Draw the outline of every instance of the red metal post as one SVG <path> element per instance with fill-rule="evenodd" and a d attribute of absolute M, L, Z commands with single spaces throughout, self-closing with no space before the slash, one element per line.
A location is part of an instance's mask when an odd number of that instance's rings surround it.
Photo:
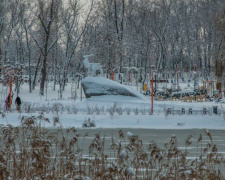
<path fill-rule="evenodd" d="M 128 72 L 129 79 L 128 80 L 130 83 L 130 72 Z"/>
<path fill-rule="evenodd" d="M 112 80 L 114 80 L 114 73 L 113 69 L 111 69 L 112 75 Z"/>

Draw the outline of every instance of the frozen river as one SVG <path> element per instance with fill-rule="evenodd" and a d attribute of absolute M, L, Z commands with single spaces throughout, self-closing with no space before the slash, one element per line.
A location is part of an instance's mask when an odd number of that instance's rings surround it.
<path fill-rule="evenodd" d="M 208 158 L 210 159 L 210 155 L 215 144 L 216 145 L 218 154 L 221 154 L 224 158 L 225 152 L 225 130 L 214 130 L 206 131 L 203 129 L 196 129 L 180 130 L 168 129 L 164 130 L 160 129 L 156 130 L 157 129 L 131 129 L 78 129 L 78 133 L 80 133 L 80 140 L 83 139 L 84 135 L 88 134 L 82 144 L 82 149 L 83 149 L 82 153 L 83 157 L 89 157 L 88 152 L 90 145 L 94 139 L 97 133 L 103 138 L 104 136 L 104 154 L 109 156 L 112 162 L 117 158 L 113 155 L 114 151 L 111 149 L 112 141 L 112 135 L 114 138 L 114 142 L 116 143 L 120 140 L 122 145 L 122 149 L 125 149 L 125 146 L 129 144 L 129 141 L 127 136 L 127 132 L 131 132 L 133 134 L 138 136 L 142 141 L 144 151 L 148 154 L 149 158 L 150 158 L 152 150 L 148 150 L 150 143 L 155 142 L 160 149 L 165 149 L 164 146 L 165 143 L 169 143 L 172 137 L 176 136 L 177 140 L 177 149 L 181 151 L 183 155 L 187 151 L 186 161 L 190 163 L 190 162 L 194 162 L 198 160 Z M 185 143 L 187 139 L 191 134 L 192 143 L 186 147 Z M 122 130 L 124 134 L 124 139 L 120 139 L 119 138 L 119 130 Z M 221 163 L 220 168 L 221 173 L 224 177 L 225 168 Z M 201 133 L 202 137 L 201 143 L 197 143 Z M 133 159 L 132 158 L 134 154 L 128 153 L 129 158 Z M 208 146 L 208 151 L 203 152 Z M 164 152 L 169 153 L 169 151 L 167 150 Z M 212 141 L 211 143 L 210 136 L 211 135 Z M 208 136 L 206 132 L 210 133 Z"/>
<path fill-rule="evenodd" d="M 202 147 L 205 148 L 210 141 L 210 137 L 206 135 L 205 130 L 199 129 L 180 130 L 168 129 L 161 130 L 151 129 L 104 129 L 98 128 L 100 129 L 78 129 L 78 133 L 82 134 L 81 135 L 80 137 L 84 137 L 84 134 L 88 133 L 88 136 L 86 137 L 85 144 L 90 145 L 91 142 L 94 138 L 96 133 L 99 133 L 101 137 L 105 137 L 105 142 L 106 147 L 105 150 L 110 149 L 109 145 L 111 144 L 111 137 L 113 136 L 116 143 L 118 141 L 119 137 L 119 130 L 123 130 L 125 138 L 125 142 L 123 143 L 129 143 L 127 135 L 127 132 L 130 132 L 139 137 L 142 141 L 144 145 L 146 151 L 147 151 L 147 147 L 149 143 L 153 141 L 157 144 L 159 148 L 163 148 L 165 142 L 169 142 L 171 138 L 172 135 L 176 135 L 178 144 L 177 145 L 179 150 L 184 151 L 186 147 L 185 142 L 189 135 L 193 135 L 193 142 L 188 147 L 188 153 L 189 151 L 188 157 L 190 158 L 194 158 L 197 154 L 197 140 L 198 140 L 201 133 L 202 137 Z M 220 153 L 224 155 L 225 155 L 225 130 L 209 130 L 209 131 L 212 136 L 212 145 L 217 145 L 218 151 Z"/>

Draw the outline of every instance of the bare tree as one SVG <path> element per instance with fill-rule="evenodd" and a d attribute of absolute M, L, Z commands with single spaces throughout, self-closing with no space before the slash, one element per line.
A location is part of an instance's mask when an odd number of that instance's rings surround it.
<path fill-rule="evenodd" d="M 33 34 L 32 36 L 34 40 L 38 46 L 43 58 L 42 61 L 41 74 L 40 91 L 40 95 L 44 95 L 44 89 L 47 73 L 47 62 L 49 53 L 54 44 L 56 43 L 58 38 L 57 35 L 52 32 L 52 26 L 57 14 L 55 13 L 57 12 L 56 10 L 61 3 L 61 0 L 57 0 L 57 1 L 52 0 L 48 3 L 45 3 L 45 1 L 39 0 L 38 2 L 39 14 L 37 14 L 37 18 L 38 18 L 40 22 L 40 26 L 43 28 L 44 36 L 42 40 L 43 41 L 38 41 Z"/>
<path fill-rule="evenodd" d="M 5 46 L 2 46 L 2 58 L 4 62 L 5 62 L 11 59 L 10 56 L 9 51 L 10 51 L 13 49 L 9 46 L 13 45 L 10 43 L 13 41 L 13 37 L 14 31 L 18 24 L 19 19 L 18 16 L 19 4 L 19 0 L 15 0 L 15 1 L 4 2 L 3 0 L 2 4 L 6 6 L 3 6 L 3 8 L 6 8 L 1 12 L 3 13 L 2 26 L 3 27 L 1 27 L 4 33 L 2 34 L 3 42 L 4 43 L 0 44 Z"/>
<path fill-rule="evenodd" d="M 1 1 L 0 2 L 0 60 L 2 60 L 2 44 L 3 36 L 5 25 L 5 19 L 6 9 L 4 5 L 5 5 L 5 3 L 3 0 Z"/>
<path fill-rule="evenodd" d="M 85 18 L 83 22 L 83 25 L 81 27 L 81 15 L 82 15 L 81 11 L 82 11 L 84 7 L 80 5 L 78 0 L 70 0 L 67 7 L 62 12 L 62 32 L 61 36 L 64 37 L 62 45 L 64 49 L 62 52 L 61 56 L 63 60 L 64 61 L 58 61 L 57 60 L 56 65 L 58 76 L 58 80 L 60 87 L 60 98 L 62 98 L 62 93 L 65 87 L 65 84 L 68 77 L 69 72 L 72 72 L 73 66 L 72 66 L 77 49 L 84 33 L 86 32 L 87 24 L 89 22 L 91 14 L 94 4 L 94 0 L 91 1 L 90 7 L 87 14 L 86 13 Z"/>

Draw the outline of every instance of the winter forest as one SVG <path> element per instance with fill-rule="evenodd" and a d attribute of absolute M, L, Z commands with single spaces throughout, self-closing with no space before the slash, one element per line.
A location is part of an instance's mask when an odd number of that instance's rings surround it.
<path fill-rule="evenodd" d="M 87 180 L 91 179 L 108 180 L 166 180 L 171 179 L 221 180 L 225 180 L 225 78 L 224 67 L 225 53 L 225 0 L 0 0 L 0 180 L 30 179 L 35 180 Z"/>
<path fill-rule="evenodd" d="M 29 75 L 29 88 L 31 93 L 34 88 L 40 88 L 40 93 L 44 96 L 44 87 L 46 82 L 50 79 L 56 84 L 60 84 L 60 88 L 63 92 L 66 80 L 74 77 L 78 74 L 85 75 L 85 69 L 82 62 L 84 55 L 94 54 L 90 61 L 101 63 L 105 75 L 112 69 L 118 73 L 123 73 L 125 67 L 135 67 L 139 69 L 140 73 L 144 75 L 141 80 L 144 82 L 146 78 L 146 74 L 153 68 L 159 72 L 166 74 L 174 74 L 178 66 L 181 77 L 183 72 L 191 72 L 193 68 L 197 69 L 202 77 L 208 77 L 212 74 L 222 79 L 225 42 L 225 4 L 223 0 L 141 0 L 90 0 L 86 3 L 80 0 L 70 0 L 66 1 L 60 0 L 0 0 L 0 47 L 1 73 L 3 77 L 9 69 L 17 69 L 19 74 L 19 69 L 23 69 L 23 74 Z M 39 80 L 40 87 L 36 85 Z"/>

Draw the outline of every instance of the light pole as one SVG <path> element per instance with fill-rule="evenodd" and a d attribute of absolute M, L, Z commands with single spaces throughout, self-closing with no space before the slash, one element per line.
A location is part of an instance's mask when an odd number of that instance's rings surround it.
<path fill-rule="evenodd" d="M 196 78 L 196 72 L 197 74 L 196 69 L 196 64 L 194 64 L 193 67 L 194 81 L 194 90 L 195 90 L 197 85 Z"/>
<path fill-rule="evenodd" d="M 151 112 L 153 116 L 153 76 L 156 71 L 157 70 L 153 70 L 152 73 L 151 86 Z"/>
<path fill-rule="evenodd" d="M 80 96 L 82 102 L 82 87 L 80 83 Z M 79 73 L 77 73 L 76 76 L 80 76 L 82 81 L 83 78 L 83 75 Z"/>

